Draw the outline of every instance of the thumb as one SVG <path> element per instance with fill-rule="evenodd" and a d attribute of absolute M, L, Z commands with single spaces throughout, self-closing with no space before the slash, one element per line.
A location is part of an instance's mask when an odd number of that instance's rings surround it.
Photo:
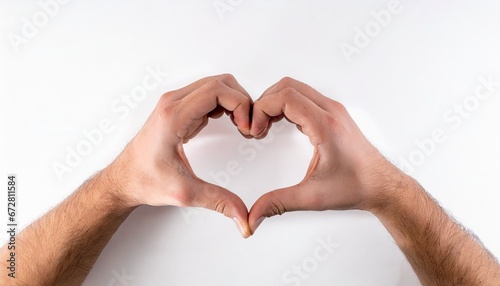
<path fill-rule="evenodd" d="M 226 189 L 216 185 L 205 182 L 201 182 L 202 185 L 197 189 L 201 192 L 198 192 L 193 202 L 193 206 L 207 208 L 216 211 L 233 220 L 236 224 L 243 237 L 246 238 L 250 236 L 250 229 L 248 225 L 248 211 L 244 203 L 240 197 Z"/>
<path fill-rule="evenodd" d="M 293 186 L 275 190 L 262 195 L 253 205 L 249 213 L 249 224 L 252 235 L 265 218 L 283 214 L 286 212 L 301 210 L 308 210 L 313 202 L 311 196 L 306 191 L 304 185 L 300 184 Z"/>

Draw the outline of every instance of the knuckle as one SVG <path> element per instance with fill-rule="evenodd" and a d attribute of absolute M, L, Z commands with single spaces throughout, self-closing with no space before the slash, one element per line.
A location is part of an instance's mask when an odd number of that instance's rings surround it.
<path fill-rule="evenodd" d="M 241 102 L 244 107 L 245 107 L 245 110 L 249 108 L 248 107 L 252 105 L 252 102 L 251 98 L 249 98 L 245 96 L 242 100 L 242 102 Z"/>
<path fill-rule="evenodd" d="M 175 109 L 176 109 L 176 105 L 171 102 L 160 102 L 162 103 L 158 104 L 157 110 L 158 114 L 161 119 L 168 119 L 172 114 L 176 114 L 177 113 Z"/>
<path fill-rule="evenodd" d="M 339 123 L 338 124 L 338 119 L 334 116 L 332 114 L 328 113 L 324 118 L 327 125 L 331 127 L 337 126 Z"/>
<path fill-rule="evenodd" d="M 228 203 L 226 201 L 222 200 L 216 202 L 213 209 L 218 212 L 222 214 L 226 215 L 226 212 L 228 208 Z"/>
<path fill-rule="evenodd" d="M 287 212 L 287 211 L 284 205 L 280 202 L 273 202 L 271 206 L 269 216 L 281 215 Z"/>
<path fill-rule="evenodd" d="M 159 102 L 163 104 L 167 104 L 169 102 L 173 100 L 171 99 L 175 96 L 175 92 L 174 91 L 171 91 L 164 93 L 160 98 Z"/>
<path fill-rule="evenodd" d="M 281 97 L 282 100 L 291 101 L 291 100 L 293 101 L 298 99 L 298 93 L 294 88 L 290 87 L 285 87 L 284 89 L 280 90 L 281 91 L 277 94 Z"/>
<path fill-rule="evenodd" d="M 225 85 L 222 80 L 221 80 L 217 78 L 215 79 L 210 81 L 204 86 L 209 90 L 217 90 L 223 88 Z"/>
<path fill-rule="evenodd" d="M 292 85 L 297 81 L 292 78 L 287 76 L 286 76 L 279 80 L 277 86 L 279 90 L 283 89 Z"/>
<path fill-rule="evenodd" d="M 343 104 L 337 101 L 331 100 L 331 108 L 337 112 L 342 113 L 347 113 L 347 110 Z"/>
<path fill-rule="evenodd" d="M 228 73 L 223 73 L 225 74 L 222 74 L 216 77 L 223 81 L 234 82 L 236 81 L 236 79 L 232 74 Z"/>
<path fill-rule="evenodd" d="M 271 192 L 267 194 L 266 194 L 264 200 L 269 202 L 269 204 L 267 208 L 267 216 L 269 217 L 277 215 L 281 215 L 287 212 L 287 209 L 283 203 L 279 198 L 279 197 L 276 192 Z"/>
<path fill-rule="evenodd" d="M 167 101 L 160 101 L 157 106 L 155 111 L 156 115 L 161 120 L 167 120 L 173 115 L 171 114 L 176 114 L 175 108 L 176 110 L 176 105 L 171 102 Z"/>
<path fill-rule="evenodd" d="M 337 134 L 339 133 L 337 132 L 342 132 L 346 130 L 345 125 L 345 121 L 343 121 L 342 117 L 336 116 L 334 116 L 330 114 L 331 115 L 326 116 L 325 120 L 327 128 Z"/>

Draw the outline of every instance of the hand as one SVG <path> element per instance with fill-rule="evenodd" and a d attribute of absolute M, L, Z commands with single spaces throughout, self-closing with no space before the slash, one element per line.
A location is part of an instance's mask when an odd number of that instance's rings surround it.
<path fill-rule="evenodd" d="M 238 196 L 224 188 L 206 182 L 198 178 L 194 173 L 184 153 L 183 144 L 196 135 L 207 125 L 209 118 L 217 118 L 226 113 L 230 114 L 233 122 L 244 136 L 248 137 L 250 126 L 250 118 L 249 113 L 253 102 L 248 94 L 231 75 L 221 75 L 202 79 L 180 89 L 166 93 L 162 96 L 154 110 L 143 127 L 116 160 L 106 169 L 122 201 L 127 205 L 136 206 L 144 204 L 155 206 L 165 205 L 202 207 L 217 211 L 234 220 L 243 236 L 247 238 L 250 234 L 248 223 L 248 211 L 244 203 Z"/>
<path fill-rule="evenodd" d="M 334 210 L 357 209 L 372 210 L 383 203 L 383 196 L 384 182 L 394 182 L 394 176 L 400 176 L 400 171 L 387 161 L 365 137 L 348 113 L 342 104 L 324 96 L 309 86 L 303 83 L 290 78 L 284 78 L 264 92 L 260 99 L 256 101 L 253 107 L 252 124 L 250 134 L 256 138 L 261 138 L 265 137 L 273 122 L 280 120 L 284 117 L 297 125 L 297 128 L 307 136 L 314 147 L 313 157 L 303 180 L 297 185 L 272 191 L 261 196 L 252 207 L 249 214 L 249 223 L 253 233 L 264 218 L 282 214 L 289 211 L 306 210 Z"/>

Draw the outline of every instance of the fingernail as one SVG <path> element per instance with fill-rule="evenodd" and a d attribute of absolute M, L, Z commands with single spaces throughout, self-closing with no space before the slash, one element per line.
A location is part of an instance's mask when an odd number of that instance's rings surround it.
<path fill-rule="evenodd" d="M 266 217 L 263 216 L 261 217 L 255 221 L 252 227 L 253 234 L 256 230 Z"/>
<path fill-rule="evenodd" d="M 239 230 L 241 234 L 245 239 L 246 236 L 246 231 L 244 227 L 241 223 L 239 219 L 237 217 L 233 217 L 233 221 L 235 222 L 237 227 Z"/>
<path fill-rule="evenodd" d="M 240 133 L 241 132 L 245 135 L 250 135 L 250 130 L 247 128 L 243 129 L 240 129 Z"/>

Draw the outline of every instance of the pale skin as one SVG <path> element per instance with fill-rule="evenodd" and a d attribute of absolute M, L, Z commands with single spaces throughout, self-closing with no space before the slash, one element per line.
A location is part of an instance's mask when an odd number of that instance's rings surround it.
<path fill-rule="evenodd" d="M 243 237 L 252 236 L 264 218 L 291 211 L 306 210 L 342 210 L 357 209 L 371 212 L 382 222 L 406 256 L 423 285 L 500 285 L 500 265 L 476 238 L 446 214 L 415 180 L 400 171 L 385 159 L 361 132 L 344 107 L 339 103 L 324 96 L 306 84 L 286 77 L 269 88 L 256 103 L 231 75 L 220 75 L 202 79 L 183 88 L 164 94 L 141 130 L 113 162 L 86 182 L 66 200 L 22 231 L 17 237 L 17 257 L 19 265 L 15 279 L 8 278 L 4 270 L 0 278 L 0 285 L 80 285 L 110 238 L 131 212 L 140 205 L 165 206 L 196 206 L 218 211 L 235 222 Z M 297 185 L 269 192 L 258 199 L 249 211 L 239 197 L 228 190 L 201 180 L 194 174 L 183 151 L 183 145 L 205 127 L 209 118 L 217 118 L 228 113 L 237 129 L 247 138 L 263 139 L 275 121 L 285 118 L 296 125 L 309 139 L 314 148 L 314 154 L 304 179 Z M 5 258 L 10 254 L 5 245 L 0 251 L 2 269 L 6 269 Z"/>

